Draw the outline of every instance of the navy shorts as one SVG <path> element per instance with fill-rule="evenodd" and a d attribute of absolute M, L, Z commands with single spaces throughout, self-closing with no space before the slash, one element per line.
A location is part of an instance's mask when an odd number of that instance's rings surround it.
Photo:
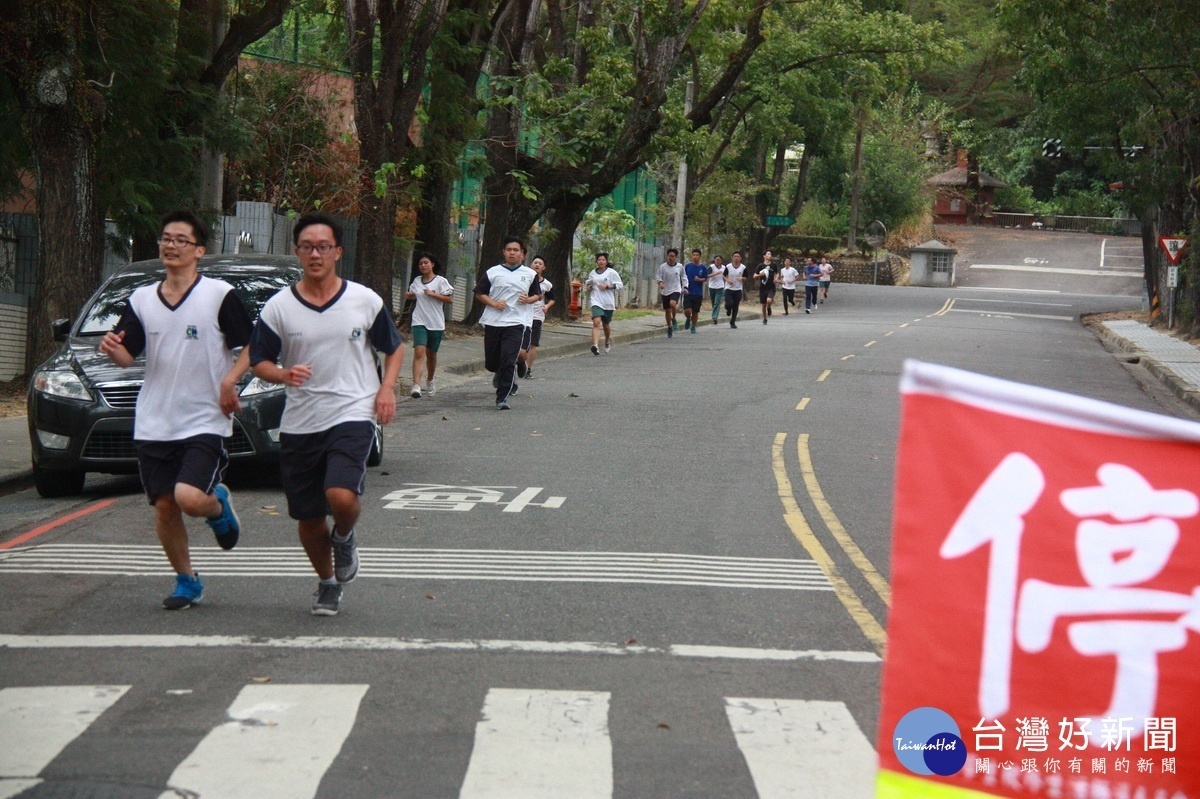
<path fill-rule="evenodd" d="M 670 308 L 672 304 L 678 305 L 681 295 L 680 291 L 669 294 L 661 295 L 662 307 L 665 310 Z"/>
<path fill-rule="evenodd" d="M 532 323 L 532 328 L 529 339 L 529 347 L 536 347 L 540 346 L 540 342 L 543 323 L 542 320 L 535 319 Z"/>
<path fill-rule="evenodd" d="M 366 421 L 352 421 L 339 424 L 327 430 L 308 434 L 280 433 L 280 462 L 282 483 L 287 500 L 289 517 L 298 520 L 323 518 L 329 514 L 325 493 L 328 488 L 343 488 L 361 495 L 365 487 L 366 465 L 375 432 L 375 423 Z"/>
<path fill-rule="evenodd" d="M 211 494 L 216 485 L 221 482 L 228 463 L 228 457 L 223 438 L 214 434 L 203 434 L 176 441 L 135 441 L 141 482 L 152 506 L 160 496 L 169 495 L 173 497 L 176 484 L 181 483 L 195 487 L 207 494 Z"/>
<path fill-rule="evenodd" d="M 701 309 L 703 301 L 703 295 L 694 295 L 690 293 L 684 297 L 685 304 L 684 308 L 698 313 Z"/>

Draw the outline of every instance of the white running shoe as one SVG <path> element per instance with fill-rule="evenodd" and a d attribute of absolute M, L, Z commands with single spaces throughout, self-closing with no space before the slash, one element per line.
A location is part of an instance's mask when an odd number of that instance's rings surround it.
<path fill-rule="evenodd" d="M 425 391 L 429 396 L 434 396 L 436 393 L 436 388 L 435 381 L 431 379 L 427 382 L 426 386 Z"/>
<path fill-rule="evenodd" d="M 612 348 L 612 344 L 611 340 L 606 340 L 604 346 L 604 352 L 609 353 Z"/>
<path fill-rule="evenodd" d="M 421 388 L 418 384 L 414 384 L 411 391 L 410 395 L 412 399 L 417 399 L 421 398 L 422 394 Z"/>

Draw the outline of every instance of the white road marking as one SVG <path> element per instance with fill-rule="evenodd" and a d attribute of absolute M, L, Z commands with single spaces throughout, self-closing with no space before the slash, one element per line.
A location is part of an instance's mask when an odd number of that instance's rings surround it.
<path fill-rule="evenodd" d="M 751 773 L 759 799 L 870 799 L 873 795 L 877 760 L 874 750 L 842 702 L 772 699 L 726 698 L 726 711 L 731 727 Z"/>
<path fill-rule="evenodd" d="M 1073 307 L 1073 303 L 1057 303 L 1030 301 L 1020 301 L 982 298 L 968 298 L 964 297 L 959 299 L 963 302 L 971 302 L 990 303 L 1007 304 L 1015 302 L 1022 305 L 1061 307 Z"/>
<path fill-rule="evenodd" d="M 371 637 L 300 636 L 287 638 L 272 638 L 253 636 L 115 635 L 99 635 L 44 636 L 0 635 L 0 649 L 155 649 L 241 647 L 245 648 L 416 652 L 445 651 L 513 654 L 567 654 L 621 656 L 669 656 L 685 658 L 762 661 L 833 661 L 857 663 L 880 663 L 880 657 L 871 651 L 813 650 L 787 650 L 698 645 L 671 645 L 662 647 L 604 642 L 569 642 L 481 639 L 441 640 Z"/>
<path fill-rule="evenodd" d="M 1070 321 L 1074 321 L 1075 317 L 1067 315 L 1034 314 L 1011 312 L 1007 312 L 993 313 L 981 310 L 962 309 L 954 308 L 951 312 L 960 313 L 964 313 L 1001 318 L 1009 318 L 1016 317 Z"/>
<path fill-rule="evenodd" d="M 457 550 L 360 547 L 364 578 L 627 584 L 811 591 L 833 590 L 818 566 L 811 559 L 726 557 L 674 553 L 550 552 L 506 550 Z M 43 574 L 78 574 L 159 577 L 173 574 L 158 546 L 150 545 L 48 544 L 10 549 L 0 553 L 0 573 Z M 192 548 L 194 566 L 207 577 L 312 577 L 311 566 L 300 547 L 263 548 L 241 547 L 229 552 L 213 547 Z"/>
<path fill-rule="evenodd" d="M 101 715 L 127 692 L 131 686 L 99 685 L 75 686 L 9 687 L 0 691 L 0 797 L 12 797 L 42 781 L 34 778 Z"/>
<path fill-rule="evenodd" d="M 955 287 L 960 291 L 981 291 L 1004 292 L 1021 293 L 1044 294 L 1060 294 L 1064 292 L 1058 290 L 1048 290 L 1020 288 L 986 287 Z"/>
<path fill-rule="evenodd" d="M 608 726 L 609 693 L 602 692 L 502 689 L 489 689 L 475 735 L 474 746 L 459 797 L 465 799 L 608 799 L 613 792 L 612 747 Z"/>
<path fill-rule="evenodd" d="M 1046 273 L 1065 274 L 1083 276 L 1102 276 L 1129 277 L 1143 274 L 1141 269 L 1120 270 L 1116 269 L 1075 269 L 1069 268 L 995 264 L 972 264 L 971 269 Z"/>
<path fill-rule="evenodd" d="M 231 721 L 214 728 L 175 770 L 167 783 L 171 789 L 160 795 L 160 799 L 176 799 L 180 796 L 221 797 L 225 799 L 259 799 L 268 795 L 302 799 L 316 795 L 322 777 L 338 755 L 355 722 L 360 703 L 369 686 L 349 684 L 316 685 L 252 685 L 244 687 L 228 711 Z"/>

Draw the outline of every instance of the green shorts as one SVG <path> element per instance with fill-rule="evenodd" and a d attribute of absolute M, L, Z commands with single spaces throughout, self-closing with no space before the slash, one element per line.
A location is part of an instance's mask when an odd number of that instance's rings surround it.
<path fill-rule="evenodd" d="M 591 306 L 591 316 L 593 319 L 602 318 L 605 324 L 610 324 L 613 317 L 614 311 L 603 309 L 598 306 Z"/>
<path fill-rule="evenodd" d="M 425 347 L 431 352 L 437 352 L 443 339 L 445 330 L 430 330 L 423 326 L 414 326 L 411 330 L 412 343 L 414 347 L 421 346 Z"/>

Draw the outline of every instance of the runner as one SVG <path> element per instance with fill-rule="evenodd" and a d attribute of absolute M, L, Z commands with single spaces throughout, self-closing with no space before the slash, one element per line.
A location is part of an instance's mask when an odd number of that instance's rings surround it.
<path fill-rule="evenodd" d="M 753 277 L 759 280 L 759 299 L 762 310 L 762 321 L 765 326 L 768 322 L 768 318 L 771 314 L 771 310 L 776 292 L 776 284 L 778 277 L 778 267 L 772 264 L 772 252 L 768 250 L 763 253 L 764 262 L 758 268 Z"/>
<path fill-rule="evenodd" d="M 789 304 L 794 307 L 796 306 L 795 295 L 796 285 L 800 278 L 800 273 L 792 264 L 792 259 L 785 257 L 783 269 L 780 271 L 779 278 L 783 296 L 783 306 L 785 315 L 788 315 L 788 310 Z"/>
<path fill-rule="evenodd" d="M 517 392 L 519 387 L 515 380 L 519 354 L 525 343 L 526 329 L 532 327 L 532 306 L 541 301 L 538 277 L 534 270 L 524 265 L 526 249 L 523 239 L 510 236 L 503 241 L 503 262 L 488 269 L 478 281 L 474 289 L 478 301 L 486 306 L 479 321 L 484 326 L 485 370 L 494 373 L 493 386 L 496 390 L 496 409 L 510 410 L 509 397 Z"/>
<path fill-rule="evenodd" d="M 431 397 L 437 391 L 434 380 L 437 363 L 437 354 L 444 336 L 445 326 L 445 307 L 453 302 L 453 287 L 447 279 L 440 275 L 440 265 L 431 253 L 422 253 L 417 262 L 418 274 L 411 283 L 405 298 L 415 301 L 411 326 L 411 334 L 414 351 L 412 370 L 413 384 L 410 397 L 419 399 L 422 395 L 421 383 L 423 373 L 427 381 L 425 390 Z"/>
<path fill-rule="evenodd" d="M 677 263 L 678 250 L 674 248 L 668 248 L 666 255 L 666 261 L 660 265 L 656 273 L 667 330 L 668 339 L 673 336 L 673 330 L 677 328 L 676 314 L 684 283 L 684 273 L 682 265 Z"/>
<path fill-rule="evenodd" d="M 817 309 L 818 304 L 817 299 L 817 294 L 819 285 L 820 267 L 813 263 L 813 258 L 808 258 L 804 269 L 805 287 L 805 312 L 808 313 Z"/>
<path fill-rule="evenodd" d="M 254 375 L 265 381 L 285 384 L 287 397 L 280 428 L 281 475 L 290 517 L 297 520 L 300 541 L 320 581 L 311 608 L 312 615 L 331 616 L 338 614 L 344 585 L 356 579 L 359 569 L 356 529 L 366 477 L 366 462 L 379 424 L 389 424 L 395 416 L 395 386 L 403 361 L 404 345 L 381 297 L 367 287 L 341 278 L 336 271 L 343 252 L 341 227 L 332 217 L 317 213 L 300 216 L 293 230 L 294 249 L 304 271 L 299 283 L 276 294 L 264 305 L 249 347 Z M 385 354 L 382 380 L 374 352 Z M 330 514 L 335 521 L 331 531 L 326 521 Z"/>
<path fill-rule="evenodd" d="M 696 334 L 698 320 L 703 302 L 705 285 L 708 279 L 709 272 L 708 268 L 702 261 L 702 252 L 698 249 L 693 249 L 691 253 L 691 261 L 684 268 L 687 290 L 684 294 L 685 310 L 685 320 L 692 334 Z"/>
<path fill-rule="evenodd" d="M 725 270 L 725 293 L 724 298 L 726 310 L 730 320 L 730 326 L 733 330 L 737 328 L 736 322 L 742 298 L 746 267 L 742 262 L 742 254 L 736 250 L 731 256 L 731 263 Z"/>
<path fill-rule="evenodd" d="M 533 258 L 530 264 L 538 276 L 541 296 L 541 302 L 533 304 L 533 316 L 527 351 L 519 361 L 518 366 L 519 371 L 524 366 L 524 378 L 533 379 L 533 367 L 540 341 L 543 324 L 546 317 L 546 313 L 556 302 L 551 281 L 544 278 L 545 260 L 538 256 Z"/>
<path fill-rule="evenodd" d="M 616 308 L 616 292 L 623 287 L 619 273 L 609 266 L 607 252 L 595 255 L 596 268 L 588 275 L 585 286 L 589 291 L 593 329 L 591 350 L 594 355 L 599 355 L 600 333 L 603 328 L 605 354 L 611 351 L 611 321 Z"/>
<path fill-rule="evenodd" d="M 824 303 L 828 296 L 828 293 L 831 282 L 831 276 L 834 270 L 833 265 L 829 262 L 825 256 L 822 256 L 818 265 L 821 271 L 819 279 L 820 297 L 820 303 Z"/>
<path fill-rule="evenodd" d="M 722 256 L 714 254 L 713 262 L 709 267 L 709 276 L 708 283 L 710 299 L 712 306 L 712 321 L 714 325 L 718 322 L 720 307 L 723 301 L 725 290 L 725 268 Z"/>
<path fill-rule="evenodd" d="M 155 527 L 160 544 L 175 574 L 175 591 L 161 603 L 165 610 L 187 609 L 203 598 L 203 584 L 192 566 L 184 515 L 205 519 L 222 549 L 232 549 L 238 542 L 240 526 L 228 488 L 220 482 L 229 460 L 223 441 L 232 435 L 231 414 L 240 409 L 236 383 L 247 370 L 252 322 L 237 294 L 225 282 L 198 275 L 198 261 L 206 252 L 207 230 L 199 218 L 186 210 L 167 214 L 160 223 L 159 252 L 166 274 L 161 282 L 137 289 L 131 295 L 114 330 L 105 334 L 97 349 L 120 367 L 130 367 L 141 352 L 146 352 L 145 379 L 136 401 L 134 434 L 140 477 L 149 502 L 155 508 Z M 244 347 L 236 362 L 231 350 Z"/>

